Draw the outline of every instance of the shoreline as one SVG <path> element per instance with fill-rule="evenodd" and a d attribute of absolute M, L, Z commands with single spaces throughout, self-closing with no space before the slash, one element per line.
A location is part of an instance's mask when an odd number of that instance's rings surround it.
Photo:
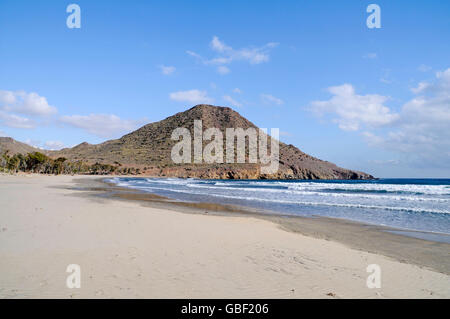
<path fill-rule="evenodd" d="M 417 231 L 372 224 L 349 220 L 319 216 L 315 217 L 307 217 L 284 214 L 275 214 L 271 212 L 264 213 L 251 208 L 226 204 L 219 204 L 203 202 L 192 203 L 175 200 L 151 193 L 116 185 L 104 180 L 110 177 L 103 178 L 80 180 L 82 186 L 92 190 L 93 183 L 100 182 L 98 190 L 101 192 L 100 196 L 140 202 L 144 206 L 173 210 L 178 212 L 196 214 L 207 214 L 223 216 L 253 217 L 269 221 L 288 231 L 319 239 L 331 240 L 345 245 L 353 249 L 381 255 L 392 258 L 400 262 L 428 268 L 450 276 L 450 243 L 430 240 L 407 235 L 403 233 L 412 233 L 427 234 L 422 231 Z M 102 183 L 108 187 L 101 188 Z"/>
<path fill-rule="evenodd" d="M 0 202 L 3 208 L 0 213 L 0 298 L 450 298 L 450 275 L 432 270 L 429 265 L 416 266 L 406 255 L 402 262 L 385 254 L 367 252 L 335 239 L 351 232 L 354 240 L 362 241 L 372 230 L 362 227 L 334 221 L 315 220 L 282 218 L 278 221 L 254 215 L 224 212 L 215 214 L 214 206 L 190 207 L 167 201 L 150 194 L 136 201 L 136 191 L 106 186 L 98 177 L 60 176 L 0 176 Z M 66 288 L 66 267 L 70 264 L 79 264 L 82 270 L 82 282 L 80 290 Z M 370 289 L 365 285 L 368 275 L 366 268 L 373 263 L 382 268 L 382 288 Z M 374 231 L 384 245 L 395 236 L 406 241 L 411 248 L 408 253 L 414 255 L 426 241 L 414 240 L 400 235 L 386 234 Z M 443 265 L 448 259 L 438 257 L 439 243 L 427 247 Z M 111 196 L 110 192 L 128 195 Z M 391 245 L 405 248 L 399 242 Z"/>
<path fill-rule="evenodd" d="M 321 218 L 342 221 L 348 221 L 358 224 L 382 228 L 386 231 L 395 233 L 414 238 L 417 238 L 434 242 L 441 242 L 450 244 L 450 233 L 446 232 L 447 229 L 443 230 L 421 229 L 420 228 L 402 227 L 398 225 L 388 225 L 381 223 L 355 219 L 350 219 L 345 216 L 333 217 L 333 216 L 310 214 L 304 212 L 299 214 L 287 210 L 283 211 L 279 209 L 271 209 L 265 210 L 264 208 L 243 204 L 221 204 L 220 201 L 214 201 L 208 202 L 208 200 L 202 201 L 196 200 L 195 203 L 210 204 L 215 203 L 229 208 L 226 210 L 235 211 L 244 211 L 248 214 L 256 214 L 265 216 L 270 215 L 289 217 Z M 133 177 L 125 176 L 113 176 L 113 178 L 142 179 L 161 179 L 161 177 L 143 177 L 137 176 Z M 134 189 L 136 193 L 145 194 L 149 194 L 151 192 L 139 191 L 139 188 L 122 186 L 127 189 Z M 169 201 L 177 201 L 188 203 L 193 202 L 189 200 L 179 199 L 176 196 Z M 158 195 L 167 202 L 169 200 L 168 195 Z M 441 211 L 426 211 L 424 212 L 441 213 Z M 408 211 L 408 208 L 400 207 L 399 210 L 404 210 Z M 229 180 L 214 180 L 213 181 L 226 182 Z M 298 180 L 301 182 L 311 182 L 307 180 Z M 342 180 L 337 180 L 332 182 L 340 183 Z M 205 180 L 200 179 L 199 181 L 212 181 L 207 179 Z M 388 182 L 391 179 L 381 179 Z M 393 178 L 392 180 L 398 181 L 398 178 Z M 111 182 L 111 185 L 117 186 L 117 185 Z M 158 193 L 151 193 L 156 196 Z M 250 182 L 254 180 L 244 180 Z M 184 180 L 184 178 L 180 178 L 180 180 Z M 373 209 L 377 207 L 369 207 Z M 443 214 L 448 213 L 444 211 Z M 411 208 L 413 212 L 415 210 Z M 291 180 L 286 180 L 287 182 Z"/>

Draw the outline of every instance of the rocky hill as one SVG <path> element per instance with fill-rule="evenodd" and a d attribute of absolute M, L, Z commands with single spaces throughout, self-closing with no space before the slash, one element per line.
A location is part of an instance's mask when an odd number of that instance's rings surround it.
<path fill-rule="evenodd" d="M 8 154 L 12 155 L 17 154 L 25 154 L 34 152 L 39 151 L 43 151 L 41 150 L 33 147 L 27 144 L 17 141 L 12 138 L 8 137 L 0 137 L 0 154 L 2 154 L 6 151 L 8 151 Z"/>
<path fill-rule="evenodd" d="M 224 134 L 225 143 L 225 128 L 257 128 L 255 125 L 230 108 L 207 105 L 198 105 L 186 111 L 178 113 L 161 121 L 148 124 L 135 131 L 115 140 L 111 140 L 95 145 L 83 143 L 76 146 L 58 151 L 47 151 L 46 154 L 52 157 L 64 157 L 72 161 L 85 161 L 89 163 L 102 163 L 126 167 L 137 167 L 141 173 L 156 176 L 185 177 L 236 179 L 258 179 L 265 178 L 288 179 L 369 179 L 374 177 L 364 173 L 341 168 L 329 162 L 315 158 L 301 151 L 293 145 L 279 144 L 280 161 L 277 173 L 268 175 L 260 172 L 260 164 L 252 164 L 248 163 L 238 164 L 217 163 L 213 164 L 175 164 L 171 158 L 172 147 L 178 142 L 171 139 L 172 132 L 179 127 L 186 127 L 194 137 L 194 120 L 202 120 L 203 126 L 203 131 L 210 127 L 219 128 Z M 203 141 L 204 146 L 210 141 Z M 248 157 L 248 150 L 245 156 Z"/>

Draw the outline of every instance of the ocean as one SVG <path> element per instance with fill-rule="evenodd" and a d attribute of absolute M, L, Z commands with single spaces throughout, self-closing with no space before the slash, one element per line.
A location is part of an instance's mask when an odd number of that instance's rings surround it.
<path fill-rule="evenodd" d="M 236 205 L 251 208 L 264 213 L 305 216 L 310 217 L 319 216 L 337 218 L 396 228 L 407 235 L 440 241 L 450 242 L 450 179 L 388 179 L 366 180 L 214 180 L 164 178 L 114 178 L 107 180 L 118 185 L 164 196 L 175 200 L 191 202 L 205 202 Z M 429 236 L 411 233 L 411 231 L 428 232 Z"/>

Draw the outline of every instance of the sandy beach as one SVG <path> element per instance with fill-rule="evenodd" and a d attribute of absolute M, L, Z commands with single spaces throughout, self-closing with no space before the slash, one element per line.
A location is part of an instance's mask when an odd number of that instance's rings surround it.
<path fill-rule="evenodd" d="M 194 214 L 176 211 L 163 206 L 153 207 L 135 201 L 89 195 L 87 190 L 77 189 L 77 176 L 0 175 L 0 298 L 450 298 L 450 277 L 448 273 L 449 245 L 409 239 L 405 239 L 401 246 L 392 246 L 390 251 L 379 247 L 375 250 L 349 243 L 375 234 L 362 230 L 346 240 L 339 240 L 348 228 L 341 225 L 333 232 L 333 221 L 328 221 L 331 236 L 314 236 L 312 228 L 304 224 L 299 231 L 290 231 L 287 225 L 254 216 L 219 216 L 215 214 Z M 69 289 L 66 285 L 68 264 L 78 264 L 81 268 L 81 288 Z M 370 274 L 365 270 L 372 263 L 381 267 L 381 288 L 369 289 L 365 283 Z M 408 255 L 396 255 L 395 248 L 409 246 Z M 436 264 L 421 261 L 438 256 Z M 419 257 L 414 255 L 415 244 L 422 253 Z M 377 232 L 380 243 L 390 243 Z M 99 177 L 82 177 L 93 180 Z"/>

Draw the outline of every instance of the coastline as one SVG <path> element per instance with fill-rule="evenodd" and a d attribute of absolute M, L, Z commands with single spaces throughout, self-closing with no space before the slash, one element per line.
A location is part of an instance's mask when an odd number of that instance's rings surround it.
<path fill-rule="evenodd" d="M 335 241 L 357 250 L 383 255 L 404 263 L 412 264 L 450 275 L 450 243 L 434 241 L 406 235 L 412 233 L 426 234 L 424 232 L 407 230 L 385 226 L 376 225 L 343 219 L 324 217 L 318 216 L 314 218 L 261 212 L 248 207 L 244 207 L 201 202 L 193 203 L 171 200 L 165 197 L 146 192 L 119 186 L 105 181 L 106 177 L 97 179 L 83 179 L 74 181 L 80 183 L 81 188 L 100 191 L 97 195 L 139 202 L 144 206 L 167 209 L 185 213 L 218 215 L 219 216 L 232 216 L 260 218 L 274 223 L 284 230 L 320 239 Z M 102 187 L 103 183 L 108 187 Z"/>
<path fill-rule="evenodd" d="M 0 233 L 0 298 L 250 298 L 450 298 L 450 277 L 448 273 L 448 259 L 438 254 L 448 251 L 448 244 L 431 242 L 390 233 L 362 225 L 334 220 L 299 218 L 290 218 L 224 211 L 222 207 L 186 205 L 168 201 L 150 194 L 141 199 L 134 190 L 106 186 L 98 176 L 0 176 L 0 198 L 2 205 Z M 68 289 L 65 285 L 67 264 L 80 263 L 83 276 L 81 289 Z M 366 284 L 368 264 L 380 264 L 383 276 L 381 289 L 367 289 Z M 424 255 L 427 251 L 444 266 L 422 262 L 431 257 Z M 114 192 L 129 195 L 111 196 L 112 187 Z M 370 249 L 364 242 L 376 241 Z M 388 242 L 391 252 L 384 247 Z"/>

